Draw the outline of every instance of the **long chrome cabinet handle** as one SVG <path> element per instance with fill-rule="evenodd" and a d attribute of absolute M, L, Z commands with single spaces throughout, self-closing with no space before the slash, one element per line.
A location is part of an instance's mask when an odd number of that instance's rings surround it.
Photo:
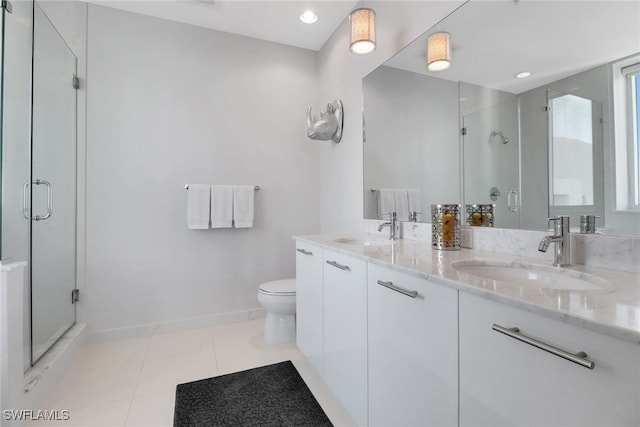
<path fill-rule="evenodd" d="M 349 266 L 340 264 L 335 261 L 329 260 L 327 260 L 326 263 L 330 265 L 345 271 L 350 271 L 350 270 Z"/>
<path fill-rule="evenodd" d="M 296 251 L 301 253 L 305 255 L 313 255 L 313 252 L 298 248 L 297 250 L 296 248 Z"/>
<path fill-rule="evenodd" d="M 507 328 L 493 323 L 492 328 L 495 332 L 496 331 L 545 351 L 575 363 L 586 368 L 593 370 L 595 365 L 592 361 L 586 359 L 587 355 L 585 352 L 571 353 L 519 333 L 519 328 L 515 327 L 511 328 Z"/>
<path fill-rule="evenodd" d="M 378 279 L 377 284 L 378 284 L 385 287 L 405 295 L 411 297 L 411 298 L 415 298 L 418 296 L 418 292 L 414 290 L 412 291 L 407 290 L 402 288 L 395 285 L 391 281 L 387 282 L 379 280 Z"/>

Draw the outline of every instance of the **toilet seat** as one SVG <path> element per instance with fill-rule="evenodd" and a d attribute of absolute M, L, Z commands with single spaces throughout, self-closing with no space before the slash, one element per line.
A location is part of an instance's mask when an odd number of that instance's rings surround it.
<path fill-rule="evenodd" d="M 259 286 L 259 292 L 266 295 L 291 296 L 296 296 L 296 279 L 283 279 L 264 283 Z"/>

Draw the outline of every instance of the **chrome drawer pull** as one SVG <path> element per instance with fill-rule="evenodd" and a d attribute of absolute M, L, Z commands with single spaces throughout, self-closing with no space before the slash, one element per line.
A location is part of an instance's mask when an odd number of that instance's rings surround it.
<path fill-rule="evenodd" d="M 330 265 L 345 271 L 350 271 L 350 270 L 349 266 L 340 264 L 335 261 L 327 260 L 326 263 Z"/>
<path fill-rule="evenodd" d="M 297 249 L 295 250 L 305 255 L 313 255 L 313 252 L 308 251 L 304 249 Z"/>
<path fill-rule="evenodd" d="M 553 346 L 529 337 L 521 334 L 519 328 L 515 327 L 511 328 L 507 328 L 493 323 L 492 329 L 513 338 L 555 355 L 575 363 L 586 368 L 593 370 L 595 365 L 592 361 L 586 359 L 587 355 L 585 352 L 579 352 L 575 354 L 568 352 Z"/>
<path fill-rule="evenodd" d="M 385 287 L 405 295 L 411 297 L 411 298 L 415 298 L 418 296 L 418 292 L 414 290 L 415 291 L 410 291 L 394 285 L 392 281 L 386 282 L 379 280 L 378 279 L 377 284 L 378 284 Z"/>

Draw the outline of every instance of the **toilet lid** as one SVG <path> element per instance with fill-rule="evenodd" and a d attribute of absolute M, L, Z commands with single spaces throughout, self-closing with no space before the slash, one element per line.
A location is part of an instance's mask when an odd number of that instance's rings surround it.
<path fill-rule="evenodd" d="M 289 295 L 296 295 L 296 279 L 284 279 L 282 280 L 272 281 L 261 284 L 259 288 L 261 292 L 266 294 Z"/>

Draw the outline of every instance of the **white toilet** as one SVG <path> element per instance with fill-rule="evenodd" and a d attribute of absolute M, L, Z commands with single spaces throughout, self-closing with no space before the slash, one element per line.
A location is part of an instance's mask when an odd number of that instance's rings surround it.
<path fill-rule="evenodd" d="M 265 324 L 264 338 L 266 343 L 270 344 L 289 343 L 295 342 L 296 338 L 296 320 L 295 316 L 296 308 L 296 278 L 268 282 L 261 284 L 259 290 L 257 297 L 259 301 L 264 307 L 267 313 Z"/>

